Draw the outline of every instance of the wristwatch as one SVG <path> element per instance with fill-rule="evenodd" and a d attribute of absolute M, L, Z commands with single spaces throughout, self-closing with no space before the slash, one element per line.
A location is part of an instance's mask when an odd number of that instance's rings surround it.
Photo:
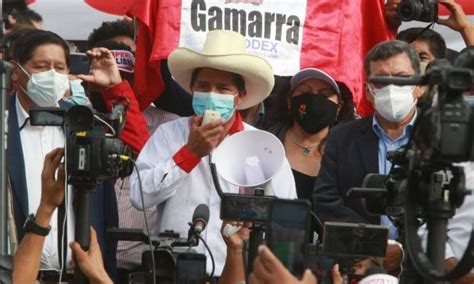
<path fill-rule="evenodd" d="M 34 214 L 30 214 L 27 218 L 23 227 L 25 233 L 31 233 L 42 236 L 47 236 L 49 233 L 51 229 L 51 225 L 46 228 L 40 226 L 35 223 L 35 216 Z"/>

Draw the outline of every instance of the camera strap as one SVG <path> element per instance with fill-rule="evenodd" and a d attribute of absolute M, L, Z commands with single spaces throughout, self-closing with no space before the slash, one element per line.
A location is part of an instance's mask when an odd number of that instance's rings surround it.
<path fill-rule="evenodd" d="M 57 237 L 58 245 L 58 251 L 59 261 L 60 267 L 63 263 L 62 267 L 63 271 L 63 275 L 67 275 L 67 267 L 68 265 L 66 261 L 67 261 L 67 227 L 68 229 L 67 223 L 64 229 L 65 229 L 63 232 L 63 227 L 65 216 L 66 208 L 65 203 L 65 199 L 60 206 L 58 208 L 58 224 L 57 222 L 58 230 L 58 239 Z M 64 237 L 64 242 L 62 242 L 62 241 Z"/>

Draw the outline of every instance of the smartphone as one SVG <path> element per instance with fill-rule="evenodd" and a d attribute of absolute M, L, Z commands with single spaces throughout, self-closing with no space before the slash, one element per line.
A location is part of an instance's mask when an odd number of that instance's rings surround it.
<path fill-rule="evenodd" d="M 264 223 L 268 221 L 270 214 L 272 203 L 276 198 L 268 196 L 258 196 L 238 194 L 222 194 L 220 217 L 222 220 L 235 221 L 256 222 L 260 222 Z"/>
<path fill-rule="evenodd" d="M 378 257 L 385 257 L 387 245 L 388 230 L 385 226 L 364 224 L 332 222 L 326 222 L 324 226 L 323 237 L 323 253 L 331 255 L 358 257 L 365 257 L 369 256 Z"/>
<path fill-rule="evenodd" d="M 310 212 L 311 206 L 308 200 L 295 200 L 277 199 L 272 202 L 270 218 L 266 227 L 266 243 L 272 252 L 277 256 L 294 276 L 301 277 L 306 266 L 307 256 L 307 246 L 310 240 Z"/>
<path fill-rule="evenodd" d="M 336 258 L 326 255 L 322 253 L 319 245 L 310 244 L 307 248 L 307 257 L 306 268 L 309 268 L 317 277 L 319 284 L 328 284 L 332 283 L 332 269 L 336 262 Z"/>
<path fill-rule="evenodd" d="M 190 253 L 179 253 L 177 255 L 176 268 L 175 283 L 182 284 L 199 284 L 206 283 L 207 279 L 206 268 L 206 257 L 204 254 Z"/>
<path fill-rule="evenodd" d="M 90 68 L 90 62 L 89 58 L 86 54 L 82 53 L 72 53 L 69 55 L 70 65 L 70 74 L 75 74 L 73 75 L 82 74 L 89 74 Z"/>

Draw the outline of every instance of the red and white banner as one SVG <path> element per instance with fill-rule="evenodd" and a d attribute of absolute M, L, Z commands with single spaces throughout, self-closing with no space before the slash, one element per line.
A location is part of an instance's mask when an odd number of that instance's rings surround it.
<path fill-rule="evenodd" d="M 207 31 L 220 28 L 237 31 L 247 37 L 247 44 L 249 52 L 266 57 L 271 63 L 276 75 L 291 76 L 301 68 L 312 67 L 320 68 L 332 75 L 335 79 L 346 83 L 353 92 L 362 114 L 370 114 L 371 108 L 363 101 L 363 59 L 368 49 L 378 42 L 394 37 L 387 30 L 383 17 L 383 8 L 384 0 L 295 0 L 167 0 L 120 0 L 120 5 L 111 6 L 108 0 L 85 0 L 89 5 L 107 12 L 128 14 L 136 16 L 146 28 L 140 30 L 138 39 L 136 72 L 141 70 L 159 68 L 159 61 L 167 58 L 170 52 L 179 46 L 201 50 Z M 138 97 L 146 96 L 145 102 L 152 101 L 161 93 L 162 84 L 157 85 L 156 78 L 136 73 Z M 140 47 L 140 37 L 145 37 L 148 45 Z M 140 58 L 146 59 L 146 61 L 142 63 Z"/>

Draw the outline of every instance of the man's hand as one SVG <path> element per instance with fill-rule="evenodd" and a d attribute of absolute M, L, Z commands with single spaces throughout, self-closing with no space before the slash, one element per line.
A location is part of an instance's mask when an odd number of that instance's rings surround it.
<path fill-rule="evenodd" d="M 81 272 L 87 277 L 91 284 L 102 283 L 113 283 L 106 272 L 104 266 L 100 248 L 97 240 L 97 236 L 95 230 L 90 226 L 90 244 L 89 249 L 87 252 L 83 250 L 80 245 L 76 242 L 72 242 L 70 245 L 74 259 Z"/>
<path fill-rule="evenodd" d="M 462 277 L 452 281 L 451 283 L 456 284 L 470 284 L 474 283 L 474 273 L 471 272 L 466 275 Z M 458 263 L 458 261 L 456 258 L 452 257 L 445 261 L 445 263 L 444 267 L 446 272 L 450 272 L 455 268 Z"/>
<path fill-rule="evenodd" d="M 439 18 L 437 22 L 442 25 L 448 26 L 450 28 L 456 31 L 461 32 L 466 29 L 470 27 L 471 25 L 466 15 L 463 10 L 462 6 L 455 2 L 455 0 L 438 0 L 438 3 L 446 7 L 450 11 L 450 15 L 447 19 L 443 19 Z"/>
<path fill-rule="evenodd" d="M 244 242 L 245 241 L 249 239 L 250 229 L 251 224 L 250 223 L 238 222 L 223 222 L 221 230 L 222 234 L 224 229 L 227 224 L 234 226 L 240 226 L 241 228 L 240 230 L 233 234 L 228 237 L 227 237 L 223 235 L 223 238 L 227 246 L 227 250 L 231 250 L 242 253 Z"/>
<path fill-rule="evenodd" d="M 51 213 L 58 207 L 60 206 L 64 199 L 65 181 L 64 164 L 60 163 L 62 158 L 64 154 L 64 148 L 57 148 L 47 154 L 45 158 L 44 163 L 43 169 L 41 177 L 42 187 L 42 191 L 40 204 L 39 208 Z M 57 177 L 55 176 L 57 171 Z"/>
<path fill-rule="evenodd" d="M 383 264 L 385 271 L 386 269 L 387 273 L 393 276 L 398 277 L 399 273 L 400 273 L 400 269 L 402 258 L 402 253 L 401 248 L 397 245 L 393 244 L 389 244 L 387 245 L 386 256 Z"/>
<path fill-rule="evenodd" d="M 306 270 L 301 280 L 297 280 L 265 245 L 259 247 L 258 257 L 257 256 L 253 265 L 253 272 L 250 276 L 250 284 L 269 284 L 280 283 L 291 284 L 295 283 L 308 284 L 313 284 L 317 283 L 317 279 L 315 277 L 309 269 Z"/>
<path fill-rule="evenodd" d="M 108 88 L 117 85 L 122 82 L 119 70 L 115 59 L 111 51 L 106 48 L 93 48 L 92 50 L 86 51 L 90 58 L 90 68 L 91 66 L 90 74 L 85 75 L 83 74 L 76 76 L 86 82 L 97 85 L 99 87 L 104 88 Z"/>
<path fill-rule="evenodd" d="M 388 0 L 386 4 L 384 5 L 384 9 L 385 19 L 389 26 L 392 31 L 396 33 L 401 24 L 401 21 L 397 13 L 397 7 L 401 1 L 402 0 Z"/>
<path fill-rule="evenodd" d="M 203 125 L 199 125 L 202 121 L 202 116 L 196 116 L 192 117 L 191 124 L 191 128 L 187 144 L 189 151 L 201 158 L 209 154 L 217 145 L 221 134 L 224 130 L 224 120 L 218 120 L 212 121 Z"/>

